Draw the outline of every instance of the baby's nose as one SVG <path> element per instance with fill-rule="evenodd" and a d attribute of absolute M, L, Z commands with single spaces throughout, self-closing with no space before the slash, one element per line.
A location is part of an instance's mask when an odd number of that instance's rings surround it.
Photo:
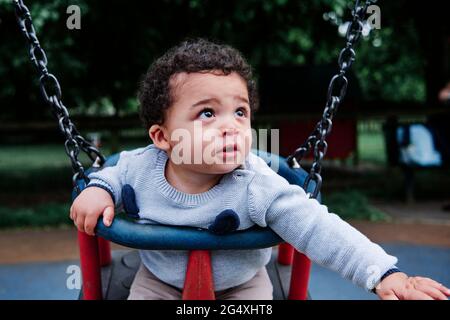
<path fill-rule="evenodd" d="M 224 137 L 227 136 L 232 136 L 237 134 L 238 133 L 238 129 L 234 128 L 226 128 L 222 129 L 222 134 Z"/>

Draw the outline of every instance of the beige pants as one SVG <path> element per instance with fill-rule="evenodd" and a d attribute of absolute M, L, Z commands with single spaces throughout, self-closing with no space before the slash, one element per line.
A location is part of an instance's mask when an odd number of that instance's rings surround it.
<path fill-rule="evenodd" d="M 140 267 L 131 286 L 128 300 L 181 300 L 182 294 L 181 290 L 165 283 L 160 280 L 141 263 Z M 273 300 L 273 288 L 265 267 L 264 267 L 250 280 L 238 286 L 221 291 L 215 292 L 216 300 Z"/>

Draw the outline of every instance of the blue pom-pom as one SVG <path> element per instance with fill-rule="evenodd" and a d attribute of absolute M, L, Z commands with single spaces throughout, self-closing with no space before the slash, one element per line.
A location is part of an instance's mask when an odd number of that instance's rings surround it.
<path fill-rule="evenodd" d="M 240 220 L 238 215 L 234 211 L 230 209 L 226 209 L 216 216 L 215 220 L 208 228 L 209 231 L 215 234 L 222 235 L 233 232 L 237 230 L 240 224 Z"/>
<path fill-rule="evenodd" d="M 121 194 L 122 196 L 122 201 L 124 209 L 127 215 L 133 218 L 138 219 L 139 219 L 139 209 L 136 203 L 136 197 L 134 189 L 128 184 L 127 184 L 123 186 Z"/>

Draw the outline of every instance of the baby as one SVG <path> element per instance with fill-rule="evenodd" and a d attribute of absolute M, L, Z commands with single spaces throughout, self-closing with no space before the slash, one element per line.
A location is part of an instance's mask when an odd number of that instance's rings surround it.
<path fill-rule="evenodd" d="M 231 47 L 199 39 L 186 41 L 173 48 L 153 63 L 142 82 L 139 97 L 141 108 L 140 113 L 153 144 L 143 148 L 121 153 L 118 163 L 91 174 L 89 184 L 74 201 L 69 214 L 79 230 L 92 236 L 98 219 L 102 214 L 104 225 L 111 225 L 116 209 L 123 206 L 124 197 L 122 191 L 125 185 L 136 192 L 135 198 L 141 221 L 154 224 L 179 225 L 208 229 L 214 222 L 217 215 L 223 211 L 234 212 L 238 221 L 237 230 L 247 229 L 256 225 L 270 228 L 299 251 L 304 253 L 314 262 L 329 268 L 367 290 L 375 292 L 382 299 L 447 299 L 450 290 L 431 279 L 407 276 L 395 267 L 397 260 L 337 216 L 328 212 L 327 207 L 308 197 L 301 187 L 289 184 L 285 179 L 275 173 L 261 158 L 250 152 L 252 140 L 251 129 L 251 118 L 258 105 L 257 91 L 250 67 L 238 51 Z M 271 257 L 271 248 L 252 250 L 218 250 L 212 252 L 213 279 L 217 299 L 272 299 L 272 286 L 265 267 Z M 180 299 L 188 260 L 188 251 L 140 250 L 142 263 L 131 286 L 129 299 Z M 372 270 L 379 270 L 374 280 Z"/>

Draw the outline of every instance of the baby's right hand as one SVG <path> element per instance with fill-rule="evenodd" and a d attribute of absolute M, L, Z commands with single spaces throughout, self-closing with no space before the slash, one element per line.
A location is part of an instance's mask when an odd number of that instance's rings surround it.
<path fill-rule="evenodd" d="M 103 215 L 103 222 L 106 226 L 110 226 L 114 217 L 114 203 L 109 193 L 101 188 L 95 187 L 90 187 L 85 189 L 77 196 L 70 209 L 70 218 L 73 220 L 79 231 L 84 232 L 92 236 L 94 235 L 94 230 L 100 215 Z"/>

